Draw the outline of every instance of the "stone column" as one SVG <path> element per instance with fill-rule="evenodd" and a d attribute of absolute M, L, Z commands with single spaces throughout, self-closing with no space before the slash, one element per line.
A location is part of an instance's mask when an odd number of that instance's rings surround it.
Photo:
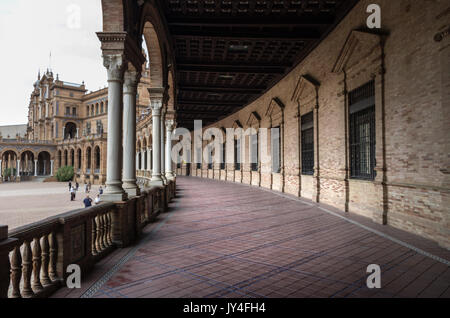
<path fill-rule="evenodd" d="M 52 160 L 50 161 L 51 165 L 50 172 L 50 176 L 53 176 L 54 164 L 54 160 Z"/>
<path fill-rule="evenodd" d="M 43 168 L 43 174 L 45 177 L 46 173 L 46 162 L 48 161 L 44 160 L 43 163 L 44 161 Z"/>
<path fill-rule="evenodd" d="M 140 191 L 136 183 L 136 161 L 132 159 L 136 153 L 136 100 L 137 88 L 139 77 L 139 73 L 134 71 L 126 71 L 124 77 L 123 94 L 124 92 L 124 107 L 123 130 L 123 187 L 129 196 L 140 196 Z"/>
<path fill-rule="evenodd" d="M 16 173 L 17 177 L 20 177 L 20 161 L 22 160 L 18 159 L 17 162 L 17 175 Z"/>
<path fill-rule="evenodd" d="M 160 133 L 161 143 L 160 153 L 161 157 L 161 177 L 165 185 L 166 183 L 167 185 L 167 180 L 165 175 L 166 171 L 165 163 L 166 165 L 165 156 L 165 114 L 162 114 L 161 119 L 160 129 L 161 129 Z"/>
<path fill-rule="evenodd" d="M 147 148 L 147 171 L 151 172 L 152 168 L 151 170 L 151 148 Z"/>
<path fill-rule="evenodd" d="M 172 180 L 174 179 L 174 175 L 172 169 L 173 166 L 172 161 L 171 155 L 172 141 L 172 134 L 174 127 L 174 121 L 172 120 L 166 120 L 166 147 L 165 152 L 166 152 L 165 156 L 166 162 L 165 167 L 166 165 L 166 171 L 165 175 L 168 180 Z"/>
<path fill-rule="evenodd" d="M 161 131 L 161 117 L 162 99 L 151 100 L 152 116 L 152 130 L 153 136 L 152 140 L 153 158 L 153 166 L 151 182 L 150 184 L 153 186 L 163 186 L 164 184 L 163 180 L 161 177 Z"/>
<path fill-rule="evenodd" d="M 38 160 L 34 160 L 35 165 L 34 166 L 34 176 L 37 177 L 37 172 Z"/>
<path fill-rule="evenodd" d="M 63 127 L 62 130 L 62 138 L 64 141 L 65 137 L 65 127 Z"/>
<path fill-rule="evenodd" d="M 115 55 L 108 55 L 104 56 L 104 66 L 106 67 L 108 75 L 108 99 L 109 103 L 108 122 L 107 149 L 107 173 L 106 188 L 102 197 L 104 201 L 126 201 L 127 195 L 122 186 L 121 175 L 122 169 L 121 165 L 122 121 L 122 104 L 123 100 L 122 95 L 124 68 L 123 56 L 119 54 Z"/>
<path fill-rule="evenodd" d="M 78 140 L 79 136 L 79 128 L 77 128 L 76 131 L 76 137 Z"/>

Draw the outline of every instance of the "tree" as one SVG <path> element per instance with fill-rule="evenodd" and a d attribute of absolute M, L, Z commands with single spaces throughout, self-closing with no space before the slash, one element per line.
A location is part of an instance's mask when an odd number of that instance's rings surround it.
<path fill-rule="evenodd" d="M 56 174 L 56 177 L 59 182 L 65 182 L 70 181 L 73 179 L 74 175 L 74 168 L 71 166 L 64 166 L 59 168 Z"/>

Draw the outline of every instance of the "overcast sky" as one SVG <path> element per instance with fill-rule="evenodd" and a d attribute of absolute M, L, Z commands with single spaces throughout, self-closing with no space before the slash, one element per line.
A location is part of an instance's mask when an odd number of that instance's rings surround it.
<path fill-rule="evenodd" d="M 55 77 L 58 72 L 60 80 L 79 83 L 84 80 L 88 90 L 96 90 L 106 85 L 106 71 L 103 65 L 101 57 L 100 43 L 95 33 L 102 30 L 101 0 L 0 0 L 0 68 L 1 72 L 0 83 L 0 125 L 21 124 L 27 123 L 27 114 L 30 97 L 39 68 L 43 74 L 49 66 L 49 60 L 50 50 L 52 55 L 51 66 Z"/>

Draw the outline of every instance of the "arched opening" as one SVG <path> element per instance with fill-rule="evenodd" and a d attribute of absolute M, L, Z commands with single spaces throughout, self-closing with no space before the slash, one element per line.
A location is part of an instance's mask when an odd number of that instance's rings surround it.
<path fill-rule="evenodd" d="M 96 146 L 94 150 L 95 164 L 95 173 L 100 173 L 101 158 L 101 154 L 100 147 L 98 146 Z"/>
<path fill-rule="evenodd" d="M 4 152 L 1 158 L 2 158 L 2 177 L 4 181 L 14 181 L 17 175 L 17 161 L 18 157 L 16 153 L 14 151 L 10 150 Z"/>
<path fill-rule="evenodd" d="M 91 147 L 88 147 L 86 150 L 86 173 L 89 174 L 91 173 L 91 167 L 92 169 L 91 162 L 91 151 L 92 153 Z"/>
<path fill-rule="evenodd" d="M 74 149 L 71 149 L 71 153 L 70 157 L 71 161 L 70 159 L 70 164 L 73 168 L 75 165 L 75 153 Z"/>
<path fill-rule="evenodd" d="M 61 150 L 59 150 L 57 155 L 58 157 L 58 167 L 61 167 L 62 165 L 62 154 Z"/>
<path fill-rule="evenodd" d="M 34 158 L 35 158 L 34 154 L 30 151 L 24 151 L 21 155 L 21 160 L 20 175 L 23 176 L 33 176 L 34 174 L 34 165 L 35 167 Z"/>
<path fill-rule="evenodd" d="M 141 143 L 139 140 L 137 147 L 137 152 L 138 160 L 136 169 L 139 170 L 141 170 L 142 157 L 141 156 Z"/>
<path fill-rule="evenodd" d="M 147 149 L 147 145 L 146 138 L 144 138 L 143 143 L 143 147 L 142 151 L 143 155 L 143 169 L 146 171 L 148 169 L 147 164 L 148 158 Z"/>
<path fill-rule="evenodd" d="M 46 151 L 42 151 L 44 152 L 39 153 L 38 158 L 38 167 L 37 171 L 39 176 L 46 176 L 50 175 L 51 171 L 50 172 L 51 166 L 51 161 L 50 163 L 51 158 L 50 154 Z M 66 153 L 67 155 L 67 150 Z"/>
<path fill-rule="evenodd" d="M 76 168 L 78 169 L 78 173 L 81 169 L 82 161 L 82 153 L 81 149 L 78 149 L 77 152 L 78 163 Z"/>
<path fill-rule="evenodd" d="M 66 123 L 64 131 L 64 139 L 74 139 L 76 136 L 77 128 L 76 124 L 72 122 L 67 122 L 69 123 Z"/>
<path fill-rule="evenodd" d="M 64 159 L 63 163 L 65 167 L 66 166 L 68 165 L 68 151 L 66 150 L 64 150 Z"/>

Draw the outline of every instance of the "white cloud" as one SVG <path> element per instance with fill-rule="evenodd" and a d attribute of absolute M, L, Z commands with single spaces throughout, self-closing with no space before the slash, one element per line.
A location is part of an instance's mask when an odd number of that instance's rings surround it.
<path fill-rule="evenodd" d="M 2 73 L 0 80 L 0 125 L 26 123 L 30 94 L 37 77 L 38 68 L 45 71 L 49 65 L 49 53 L 52 52 L 51 67 L 55 75 L 58 73 L 61 80 L 80 83 L 84 80 L 89 90 L 95 90 L 106 85 L 106 71 L 103 65 L 101 57 L 100 43 L 95 33 L 102 30 L 101 0 L 42 0 L 38 1 L 28 0 L 1 0 L 0 5 L 0 42 L 2 46 L 0 53 L 0 69 Z M 77 19 L 73 17 L 78 11 L 73 9 L 80 8 L 79 29 Z"/>

